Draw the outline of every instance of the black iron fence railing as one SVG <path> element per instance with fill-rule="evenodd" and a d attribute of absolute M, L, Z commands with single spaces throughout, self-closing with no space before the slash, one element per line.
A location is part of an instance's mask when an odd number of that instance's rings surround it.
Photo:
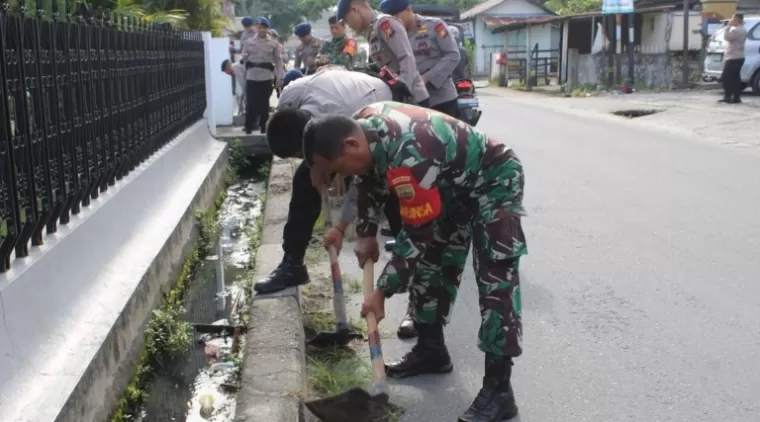
<path fill-rule="evenodd" d="M 29 246 L 43 245 L 43 232 L 56 233 L 58 224 L 67 224 L 70 218 L 163 146 L 177 134 L 202 117 L 206 105 L 203 44 L 200 33 L 175 30 L 165 25 L 153 25 L 139 19 L 114 15 L 107 11 L 93 11 L 80 3 L 73 8 L 67 0 L 65 10 L 58 11 L 54 0 L 52 15 L 46 15 L 39 0 L 35 4 L 21 0 L 14 11 L 6 0 L 0 3 L 0 41 L 2 48 L 0 59 L 0 193 L 0 273 L 10 268 L 12 251 L 18 259 L 29 255 Z"/>

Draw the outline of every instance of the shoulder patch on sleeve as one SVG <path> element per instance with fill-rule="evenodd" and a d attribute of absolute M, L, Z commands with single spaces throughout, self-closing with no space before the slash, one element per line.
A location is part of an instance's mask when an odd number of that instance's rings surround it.
<path fill-rule="evenodd" d="M 351 38 L 349 38 L 345 43 L 342 52 L 350 56 L 354 56 L 356 52 L 357 48 L 357 43 L 355 39 Z"/>
<path fill-rule="evenodd" d="M 390 21 L 390 18 L 386 18 L 381 21 L 379 25 L 379 29 L 385 34 L 387 38 L 391 38 L 395 34 L 395 30 L 394 30 Z"/>
<path fill-rule="evenodd" d="M 417 225 L 425 224 L 431 222 L 439 216 L 442 208 L 440 194 L 438 188 L 426 189 L 420 186 L 419 182 L 415 179 L 409 168 L 400 167 L 400 168 L 389 169 L 386 176 L 390 190 L 394 192 L 399 199 L 400 207 L 400 214 L 403 221 L 408 224 Z"/>
<path fill-rule="evenodd" d="M 440 22 L 435 25 L 435 31 L 438 35 L 440 38 L 444 39 L 448 37 L 449 33 L 445 23 L 441 22 Z"/>

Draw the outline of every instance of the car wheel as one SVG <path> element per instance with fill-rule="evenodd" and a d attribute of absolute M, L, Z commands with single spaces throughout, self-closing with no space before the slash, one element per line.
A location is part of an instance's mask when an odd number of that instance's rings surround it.
<path fill-rule="evenodd" d="M 760 95 L 760 69 L 758 69 L 754 74 L 752 78 L 751 79 L 751 87 L 754 94 L 759 95 Z"/>

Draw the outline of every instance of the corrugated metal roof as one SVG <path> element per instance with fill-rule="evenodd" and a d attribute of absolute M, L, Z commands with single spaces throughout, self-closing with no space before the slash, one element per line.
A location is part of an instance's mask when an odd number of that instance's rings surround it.
<path fill-rule="evenodd" d="M 547 23 L 565 18 L 565 16 L 535 16 L 531 17 L 485 17 L 484 20 L 487 28 L 493 29 L 515 25 L 534 25 Z"/>
<path fill-rule="evenodd" d="M 501 4 L 507 0 L 488 0 L 475 6 L 462 13 L 460 17 L 463 20 L 472 18 L 488 10 Z"/>

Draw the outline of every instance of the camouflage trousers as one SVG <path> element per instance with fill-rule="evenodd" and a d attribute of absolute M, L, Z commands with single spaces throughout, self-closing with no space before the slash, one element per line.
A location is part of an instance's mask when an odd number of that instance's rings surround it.
<path fill-rule="evenodd" d="M 513 176 L 474 197 L 451 201 L 443 216 L 436 221 L 435 235 L 418 264 L 415 275 L 409 287 L 410 299 L 414 308 L 413 319 L 420 323 L 449 323 L 471 244 L 473 242 L 473 266 L 479 294 L 480 313 L 482 319 L 478 335 L 480 351 L 498 356 L 518 357 L 522 351 L 521 298 L 519 280 L 519 261 L 521 256 L 527 254 L 525 238 L 521 225 L 523 177 L 521 167 Z"/>

